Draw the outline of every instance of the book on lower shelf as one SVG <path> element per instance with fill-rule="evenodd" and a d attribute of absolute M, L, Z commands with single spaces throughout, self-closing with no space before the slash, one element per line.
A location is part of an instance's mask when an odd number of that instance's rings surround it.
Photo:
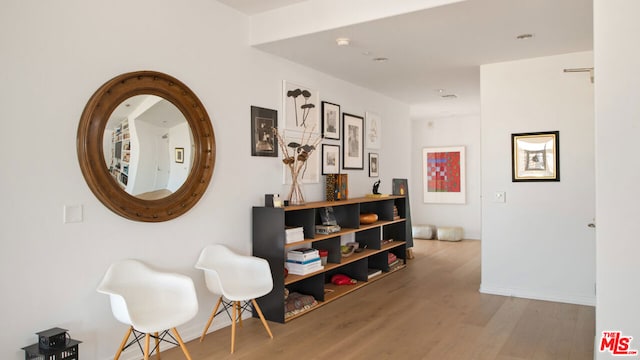
<path fill-rule="evenodd" d="M 370 279 L 383 273 L 381 269 L 377 269 L 369 268 L 368 271 L 367 279 Z"/>
<path fill-rule="evenodd" d="M 290 274 L 299 275 L 305 275 L 317 271 L 324 269 L 324 267 L 321 263 L 320 259 L 318 257 L 317 261 L 313 261 L 309 263 L 305 264 L 301 264 L 290 262 L 288 259 L 285 265 L 287 269 Z"/>

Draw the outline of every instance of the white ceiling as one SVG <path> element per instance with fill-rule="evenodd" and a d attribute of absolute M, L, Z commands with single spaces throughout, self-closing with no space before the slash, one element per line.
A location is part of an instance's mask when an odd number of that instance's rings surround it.
<path fill-rule="evenodd" d="M 593 0 L 468 0 L 462 2 L 291 38 L 258 45 L 260 49 L 389 96 L 412 105 L 412 114 L 420 116 L 438 117 L 474 113 L 479 113 L 480 65 L 491 63 L 588 50 L 593 50 Z M 218 0 L 250 15 L 301 2 L 305 0 Z M 350 47 L 337 47 L 335 39 L 339 37 L 346 37 L 352 40 Z M 535 37 L 525 40 L 517 40 L 515 36 L 529 32 Z M 455 99 L 441 97 L 438 89 L 444 89 L 443 94 L 456 94 Z M 390 59 L 383 63 L 372 61 L 376 56 Z M 588 64 L 573 64 L 573 67 L 584 67 Z"/>

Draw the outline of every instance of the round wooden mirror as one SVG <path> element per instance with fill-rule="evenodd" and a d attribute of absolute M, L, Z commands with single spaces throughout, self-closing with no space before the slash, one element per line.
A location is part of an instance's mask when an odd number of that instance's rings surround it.
<path fill-rule="evenodd" d="M 194 206 L 203 195 L 211 179 L 215 163 L 215 138 L 210 119 L 203 105 L 194 93 L 180 81 L 166 74 L 152 71 L 138 71 L 120 75 L 108 81 L 95 92 L 88 102 L 81 117 L 77 135 L 77 151 L 81 169 L 87 183 L 94 194 L 105 206 L 117 214 L 133 221 L 156 222 L 167 221 L 182 215 Z M 162 150 L 162 156 L 155 155 L 154 159 L 161 158 L 167 168 L 179 166 L 180 181 L 172 186 L 160 185 L 172 189 L 158 189 L 140 194 L 129 181 L 135 171 L 136 164 L 142 153 L 153 154 L 157 147 L 149 147 L 150 140 L 140 140 L 142 129 L 149 126 L 149 117 L 162 119 L 167 127 L 154 132 L 165 141 L 167 148 Z M 147 111 L 145 116 L 138 116 L 144 112 L 140 107 L 150 108 L 157 102 L 170 105 L 154 107 L 172 109 L 171 113 L 181 114 L 189 127 L 173 131 L 177 134 L 174 138 L 183 140 L 168 141 L 171 131 L 164 115 L 159 115 L 157 110 Z M 135 103 L 138 109 L 122 116 L 121 109 L 130 106 Z M 140 100 L 142 95 L 151 95 L 153 104 Z M 161 166 L 154 163 L 152 167 L 160 172 Z M 148 160 L 144 167 L 150 168 Z M 141 122 L 135 129 L 139 117 Z"/>

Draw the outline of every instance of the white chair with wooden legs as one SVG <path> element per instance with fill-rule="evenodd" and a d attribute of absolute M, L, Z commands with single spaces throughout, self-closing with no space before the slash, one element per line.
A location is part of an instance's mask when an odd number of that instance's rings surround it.
<path fill-rule="evenodd" d="M 116 262 L 110 266 L 97 290 L 98 292 L 109 295 L 113 315 L 119 321 L 130 326 L 113 360 L 118 360 L 123 350 L 136 343 L 142 348 L 140 341 L 144 338 L 144 359 L 147 360 L 154 351 L 158 360 L 160 357 L 160 342 L 163 341 L 180 346 L 186 358 L 191 360 L 190 355 L 176 328 L 192 319 L 198 311 L 198 303 L 195 289 L 192 279 L 184 275 L 157 271 L 150 268 L 138 260 L 129 259 Z M 150 351 L 150 340 L 153 336 L 156 346 Z M 128 340 L 133 332 L 134 336 L 130 343 Z"/>
<path fill-rule="evenodd" d="M 227 312 L 230 307 L 232 311 L 231 320 L 231 353 L 234 353 L 236 323 L 242 324 L 242 311 L 249 308 L 251 304 L 260 318 L 262 323 L 271 339 L 273 336 L 258 304 L 255 299 L 267 294 L 273 289 L 273 280 L 268 262 L 264 259 L 252 256 L 240 255 L 235 253 L 223 245 L 209 245 L 203 249 L 195 267 L 204 271 L 206 286 L 212 293 L 220 295 L 199 341 L 203 340 L 221 304 Z"/>

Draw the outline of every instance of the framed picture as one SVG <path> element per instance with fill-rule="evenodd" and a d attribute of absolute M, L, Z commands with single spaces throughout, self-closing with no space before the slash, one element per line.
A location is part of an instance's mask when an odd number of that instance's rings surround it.
<path fill-rule="evenodd" d="M 184 163 L 184 148 L 175 148 L 175 162 L 178 163 Z"/>
<path fill-rule="evenodd" d="M 340 146 L 338 145 L 322 144 L 322 175 L 333 174 L 338 174 L 340 169 L 339 159 L 340 155 Z"/>
<path fill-rule="evenodd" d="M 315 133 L 321 133 L 318 117 L 318 92 L 305 86 L 286 81 L 283 81 L 283 93 L 284 129 L 304 131 Z"/>
<path fill-rule="evenodd" d="M 363 117 L 344 113 L 343 114 L 343 169 L 364 169 L 364 153 L 363 130 L 364 121 Z"/>
<path fill-rule="evenodd" d="M 275 110 L 263 108 L 255 106 L 251 106 L 251 156 L 278 157 L 278 148 L 277 139 L 273 131 L 277 126 L 277 111 Z"/>
<path fill-rule="evenodd" d="M 366 112 L 365 117 L 365 147 L 369 149 L 381 149 L 381 121 L 380 116 L 374 113 L 370 112 Z"/>
<path fill-rule="evenodd" d="M 423 169 L 423 199 L 424 203 L 439 203 L 462 204 L 466 203 L 465 174 L 465 148 L 462 146 L 446 147 L 424 148 L 422 161 Z"/>
<path fill-rule="evenodd" d="M 379 158 L 377 153 L 369 153 L 369 177 L 378 177 L 379 175 Z"/>
<path fill-rule="evenodd" d="M 512 144 L 512 182 L 556 181 L 560 181 L 559 162 L 559 131 L 551 131 L 549 132 L 519 133 L 511 135 Z"/>
<path fill-rule="evenodd" d="M 323 101 L 322 104 L 322 136 L 327 139 L 333 139 L 340 140 L 340 128 L 339 124 L 340 116 L 340 107 L 339 105 Z"/>

